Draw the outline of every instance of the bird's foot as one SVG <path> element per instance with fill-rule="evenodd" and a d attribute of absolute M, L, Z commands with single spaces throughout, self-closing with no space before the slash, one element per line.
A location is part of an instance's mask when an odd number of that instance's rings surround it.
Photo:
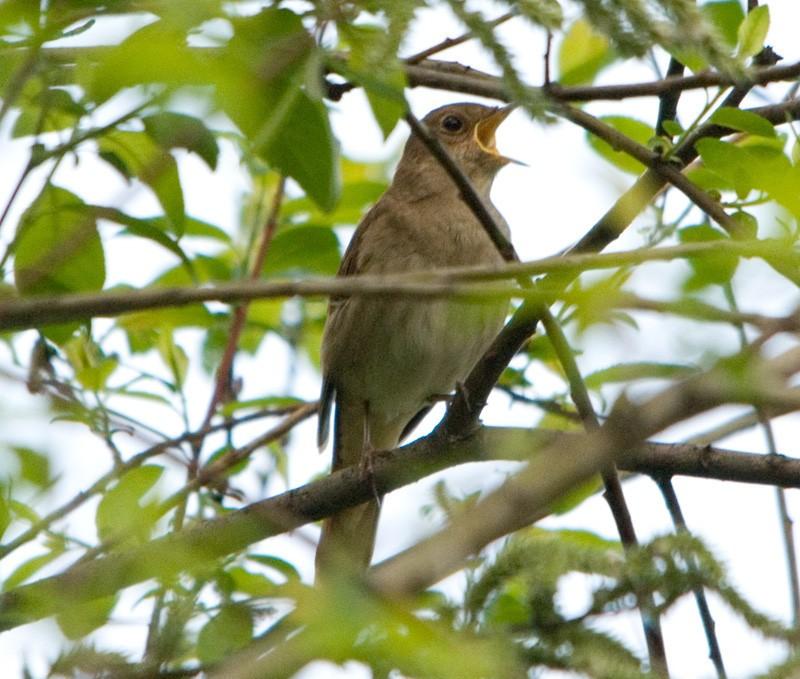
<path fill-rule="evenodd" d="M 381 506 L 381 495 L 379 494 L 375 480 L 375 472 L 374 467 L 375 457 L 380 451 L 374 448 L 370 447 L 364 449 L 359 465 L 359 477 L 364 481 L 369 481 L 374 499 Z"/>
<path fill-rule="evenodd" d="M 455 391 L 453 398 L 454 399 L 459 396 L 463 399 L 468 409 L 471 409 L 470 396 L 469 392 L 466 386 L 462 381 L 456 382 Z"/>

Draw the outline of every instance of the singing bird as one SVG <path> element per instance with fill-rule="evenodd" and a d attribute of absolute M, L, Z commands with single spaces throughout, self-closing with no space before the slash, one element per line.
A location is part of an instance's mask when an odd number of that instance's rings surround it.
<path fill-rule="evenodd" d="M 435 397 L 450 393 L 467 375 L 498 333 L 507 312 L 507 302 L 495 300 L 479 303 L 441 299 L 353 297 L 331 299 L 323 335 L 321 357 L 323 380 L 317 441 L 321 449 L 327 441 L 331 407 L 335 400 L 332 470 L 362 465 L 375 450 L 392 449 L 412 429 Z M 407 143 L 390 186 L 360 223 L 343 257 L 338 276 L 377 275 L 469 265 L 501 264 L 501 256 L 450 177 L 420 139 L 412 134 Z M 491 210 L 498 225 L 509 235 L 508 227 L 488 197 L 497 172 L 510 161 L 496 150 L 495 133 L 513 107 L 495 108 L 468 102 L 433 109 L 423 120 L 428 130 L 439 139 Z M 372 558 L 380 503 L 377 499 L 340 512 L 325 520 L 316 555 L 317 577 L 328 569 L 349 568 L 356 572 L 366 570 Z"/>

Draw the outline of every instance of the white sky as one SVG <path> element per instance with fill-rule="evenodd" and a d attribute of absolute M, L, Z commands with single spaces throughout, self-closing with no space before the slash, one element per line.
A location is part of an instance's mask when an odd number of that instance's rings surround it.
<path fill-rule="evenodd" d="M 493 197 L 512 227 L 514 241 L 524 260 L 551 254 L 574 242 L 607 209 L 631 180 L 613 170 L 586 147 L 583 132 L 564 122 L 543 127 L 517 111 L 499 131 L 499 149 L 530 166 L 506 168 L 497 180 Z M 678 478 L 675 482 L 689 526 L 727 563 L 735 585 L 762 610 L 786 620 L 790 614 L 784 563 L 772 488 Z M 658 320 L 643 318 L 641 334 L 629 330 L 599 328 L 574 341 L 584 351 L 579 360 L 584 373 L 619 362 L 644 358 L 689 361 L 703 353 L 711 331 L 721 351 L 735 351 L 734 333 L 670 320 L 671 333 L 661 333 Z M 93 480 L 108 461 L 102 445 L 76 425 L 60 424 L 42 430 L 39 406 L 21 388 L 6 381 L 0 419 L 13 423 L 7 435 L 59 451 L 56 461 L 70 477 L 60 490 L 62 500 Z M 233 229 L 238 217 L 239 199 L 247 187 L 231 150 L 223 148 L 219 171 L 212 175 L 199 160 L 188 156 L 180 163 L 188 213 Z M 376 555 L 379 559 L 412 543 L 415 538 L 435 528 L 418 510 L 431 501 L 430 489 L 439 475 L 392 494 L 385 502 Z M 333 124 L 346 154 L 358 159 L 382 159 L 397 151 L 407 132 L 399 128 L 385 145 L 359 91 L 334 104 Z M 714 677 L 693 600 L 689 597 L 664 619 L 666 643 L 674 679 Z M 749 676 L 781 657 L 782 649 L 752 634 L 712 597 L 722 652 L 731 677 Z M 149 194 L 129 191 L 116 177 L 83 153 L 80 168 L 64 166 L 57 182 L 78 189 L 87 199 L 119 204 L 136 214 L 151 215 L 158 208 Z M 109 248 L 109 271 L 122 271 L 121 280 L 144 283 L 173 259 L 149 246 L 127 239 Z M 286 351 L 276 342 L 266 342 L 255 359 L 241 358 L 236 366 L 245 379 L 245 398 L 286 383 Z M 653 483 L 643 478 L 624 485 L 641 539 L 668 531 L 669 520 Z M 41 652 L 42 640 L 55 633 L 53 622 L 45 621 L 0 636 L 0 652 L 4 676 L 18 676 L 23 658 L 36 658 Z M 800 18 L 797 0 L 770 1 L 772 20 L 769 41 L 788 64 L 800 58 L 796 33 Z M 512 22 L 501 30 L 504 41 L 521 56 L 518 64 L 531 84 L 540 83 L 543 42 L 537 33 Z M 542 521 L 543 526 L 585 528 L 615 538 L 613 522 L 605 503 L 597 496 L 567 515 Z M 317 455 L 313 442 L 313 421 L 299 427 L 292 444 L 290 479 L 296 485 L 327 466 L 327 456 Z M 464 493 L 495 486 L 511 468 L 508 464 L 466 465 L 443 474 L 452 488 Z M 405 53 L 412 53 L 462 31 L 445 12 L 423 13 Z M 756 287 L 737 285 L 741 305 L 767 313 L 784 309 L 790 302 L 782 288 L 772 287 L 759 276 Z M 292 537 L 284 536 L 266 542 L 264 548 L 296 559 L 310 576 L 315 529 L 307 526 Z M 25 143 L 15 143 L 1 150 L 4 160 L 0 167 L 0 205 L 18 176 L 25 158 Z M 531 413 L 509 405 L 504 398 L 494 398 L 483 419 L 490 424 L 527 424 Z M 632 115 L 653 122 L 657 104 L 652 100 L 591 105 L 591 112 Z M 675 280 L 675 267 L 656 264 L 636 280 L 642 292 L 657 296 Z M 102 632 L 98 639 L 126 648 L 141 649 L 142 628 L 122 623 Z M 440 104 L 462 99 L 449 93 L 417 89 L 407 95 L 418 115 Z M 779 451 L 800 455 L 795 416 L 775 421 Z M 495 70 L 479 49 L 467 44 L 441 56 L 491 71 Z M 304 679 L 367 676 L 353 665 L 342 671 L 318 664 L 301 673 Z M 210 389 L 207 379 L 197 371 L 190 376 L 190 393 L 199 395 L 192 407 L 198 419 L 205 407 Z M 608 82 L 652 79 L 648 68 L 627 66 L 610 70 L 601 79 Z M 296 376 L 293 387 L 300 396 L 316 398 L 319 378 L 307 367 Z M 642 648 L 638 618 L 625 616 L 615 626 L 616 633 Z M 755 431 L 729 439 L 724 445 L 745 450 L 764 450 L 761 434 Z M 564 606 L 579 607 L 584 596 L 579 583 L 570 581 L 564 586 Z M 16 205 L 22 209 L 39 190 L 31 180 Z M 94 504 L 79 513 L 91 541 Z M 534 372 L 543 394 L 554 381 L 541 370 Z M 800 510 L 796 491 L 787 494 L 794 517 Z M 616 247 L 628 247 L 637 242 L 634 229 Z M 147 610 L 138 605 L 129 620 L 144 620 Z M 139 589 L 135 588 L 125 598 L 132 602 Z M 197 340 L 187 333 L 186 344 Z"/>

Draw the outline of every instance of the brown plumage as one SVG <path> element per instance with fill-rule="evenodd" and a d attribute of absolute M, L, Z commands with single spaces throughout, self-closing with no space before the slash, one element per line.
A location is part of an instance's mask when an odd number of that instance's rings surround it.
<path fill-rule="evenodd" d="M 499 331 L 508 308 L 505 302 L 468 303 L 443 300 L 353 298 L 332 299 L 322 341 L 323 382 L 318 437 L 320 447 L 326 443 L 331 405 L 335 399 L 333 470 L 360 464 L 374 450 L 395 448 L 410 423 L 429 406 L 432 397 L 451 392 L 466 376 Z M 450 178 L 420 140 L 412 135 L 407 143 L 391 185 L 359 225 L 347 249 L 339 271 L 340 276 L 370 273 L 375 275 L 467 265 L 500 263 L 502 258 Z M 507 225 L 488 200 L 494 175 L 509 161 L 495 149 L 494 132 L 511 110 L 464 103 L 440 107 L 423 118 L 428 128 L 441 141 L 494 212 L 497 222 L 508 232 Z M 371 560 L 379 511 L 377 499 L 334 515 L 325 521 L 316 557 L 318 575 L 327 568 L 365 569 Z"/>

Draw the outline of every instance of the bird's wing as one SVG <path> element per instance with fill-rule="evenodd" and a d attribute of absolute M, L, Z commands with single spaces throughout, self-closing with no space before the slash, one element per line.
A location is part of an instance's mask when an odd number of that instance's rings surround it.
<path fill-rule="evenodd" d="M 337 273 L 337 277 L 346 277 L 360 273 L 359 253 L 361 249 L 359 245 L 366 232 L 374 222 L 379 209 L 377 203 L 363 218 L 347 247 Z M 326 445 L 330 430 L 330 415 L 336 395 L 336 391 L 323 366 L 323 380 L 318 415 L 317 443 L 320 450 Z M 345 296 L 330 296 L 326 324 L 326 329 L 336 325 L 341 317 L 342 312 L 350 298 Z"/>

